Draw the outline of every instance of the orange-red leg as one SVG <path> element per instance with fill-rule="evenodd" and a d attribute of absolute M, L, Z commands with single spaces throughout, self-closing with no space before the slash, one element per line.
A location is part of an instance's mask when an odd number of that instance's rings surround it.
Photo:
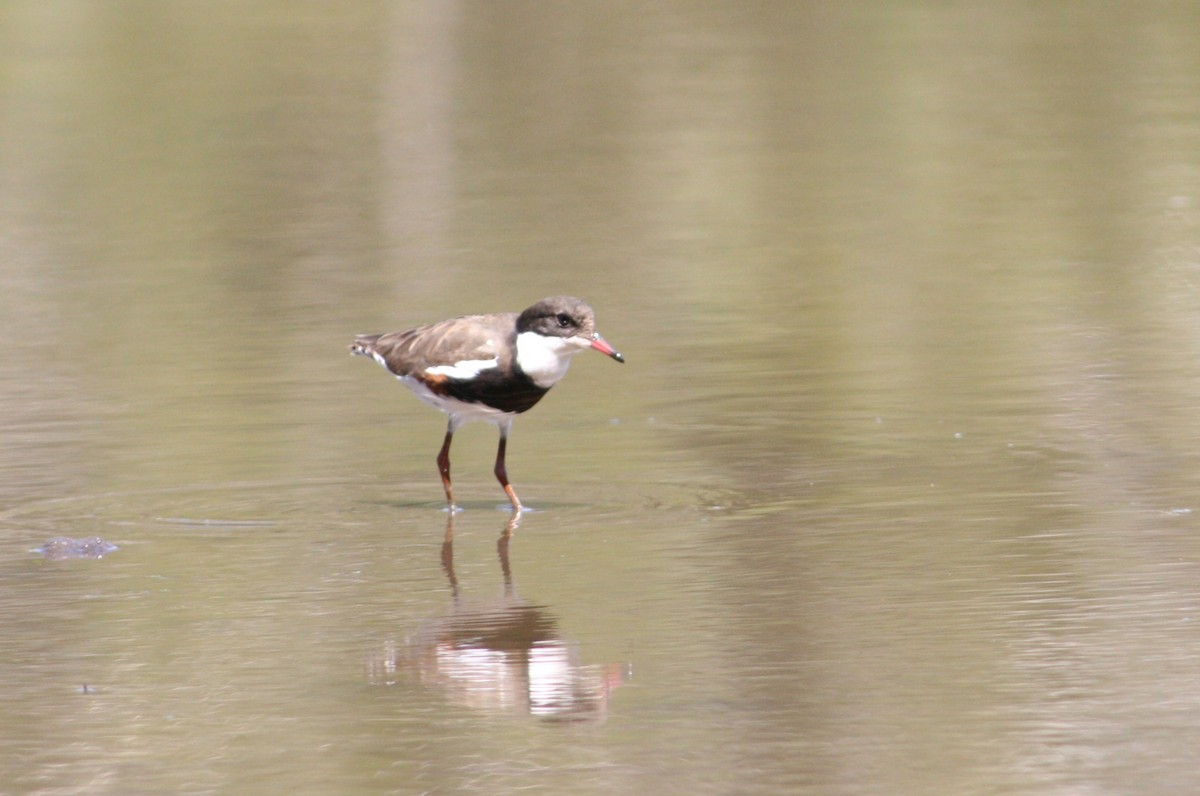
<path fill-rule="evenodd" d="M 452 512 L 455 508 L 450 475 L 450 469 L 449 452 L 454 432 L 452 425 L 447 431 L 445 436 L 443 445 L 437 458 L 437 462 L 447 501 L 448 507 Z"/>
<path fill-rule="evenodd" d="M 511 423 L 500 427 L 500 437 L 494 471 L 495 475 L 509 499 L 514 511 L 520 511 L 523 507 L 508 479 L 505 463 L 507 439 Z"/>

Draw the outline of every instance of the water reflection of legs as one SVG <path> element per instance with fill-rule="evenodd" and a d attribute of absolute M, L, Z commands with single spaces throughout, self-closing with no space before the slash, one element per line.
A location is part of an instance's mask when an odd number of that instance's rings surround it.
<path fill-rule="evenodd" d="M 482 710 L 526 713 L 550 722 L 600 721 L 606 715 L 611 692 L 626 680 L 628 665 L 589 666 L 581 663 L 578 644 L 562 635 L 557 619 L 548 607 L 526 603 L 517 596 L 510 561 L 510 543 L 522 517 L 520 511 L 514 511 L 501 531 L 496 547 L 503 578 L 503 597 L 486 599 L 462 598 L 454 564 L 453 547 L 456 514 L 448 513 L 440 560 L 451 589 L 453 606 L 452 612 L 425 620 L 419 629 L 399 645 L 391 645 L 372 665 L 372 680 L 391 685 L 406 673 L 455 702 Z"/>
<path fill-rule="evenodd" d="M 511 598 L 513 593 L 511 569 L 509 559 L 509 544 L 514 532 L 519 526 L 521 518 L 521 510 L 514 510 L 502 530 L 497 543 L 497 550 L 504 582 L 504 591 L 506 598 Z M 455 512 L 450 512 L 447 517 L 443 544 L 441 548 L 441 563 L 450 585 L 453 597 L 457 603 L 459 593 L 458 579 L 455 572 L 453 558 L 453 543 L 455 519 Z"/>
<path fill-rule="evenodd" d="M 459 595 L 458 582 L 454 569 L 453 558 L 453 537 L 455 513 L 451 510 L 448 514 L 443 543 L 441 550 L 441 563 L 449 582 L 454 600 L 457 604 Z"/>
<path fill-rule="evenodd" d="M 521 515 L 520 510 L 516 510 L 512 514 L 505 526 L 497 542 L 497 551 L 500 562 L 504 585 L 504 592 L 505 598 L 511 600 L 513 596 L 512 574 L 509 559 L 509 544 L 514 531 L 519 527 Z"/>

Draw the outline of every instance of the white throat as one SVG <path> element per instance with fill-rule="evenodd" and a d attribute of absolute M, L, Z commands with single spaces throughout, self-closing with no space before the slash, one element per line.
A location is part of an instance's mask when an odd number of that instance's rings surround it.
<path fill-rule="evenodd" d="M 538 386 L 544 389 L 548 389 L 560 380 L 567 371 L 571 357 L 586 347 L 587 343 L 579 338 L 550 337 L 527 331 L 519 334 L 516 341 L 516 363 L 525 374 Z"/>

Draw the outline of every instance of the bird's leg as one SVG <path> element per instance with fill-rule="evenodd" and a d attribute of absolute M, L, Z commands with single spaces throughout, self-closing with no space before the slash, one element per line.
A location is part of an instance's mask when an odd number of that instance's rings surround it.
<path fill-rule="evenodd" d="M 495 464 L 494 473 L 510 501 L 514 512 L 519 512 L 523 507 L 508 479 L 505 462 L 507 438 L 511 428 L 511 420 L 500 426 L 500 436 Z"/>
<path fill-rule="evenodd" d="M 443 445 L 437 457 L 437 462 L 449 509 L 452 513 L 456 507 L 453 499 L 450 472 L 449 452 L 455 428 L 452 421 L 447 429 Z"/>

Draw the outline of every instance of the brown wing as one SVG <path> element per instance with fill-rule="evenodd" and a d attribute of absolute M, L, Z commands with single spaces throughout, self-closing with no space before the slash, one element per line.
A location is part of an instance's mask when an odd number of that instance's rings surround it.
<path fill-rule="evenodd" d="M 515 336 L 516 313 L 464 316 L 400 332 L 359 336 L 350 349 L 355 353 L 381 358 L 388 370 L 397 376 L 422 375 L 427 368 L 439 366 L 452 366 L 465 361 L 499 359 L 497 370 L 507 373 L 511 367 L 511 337 Z"/>

